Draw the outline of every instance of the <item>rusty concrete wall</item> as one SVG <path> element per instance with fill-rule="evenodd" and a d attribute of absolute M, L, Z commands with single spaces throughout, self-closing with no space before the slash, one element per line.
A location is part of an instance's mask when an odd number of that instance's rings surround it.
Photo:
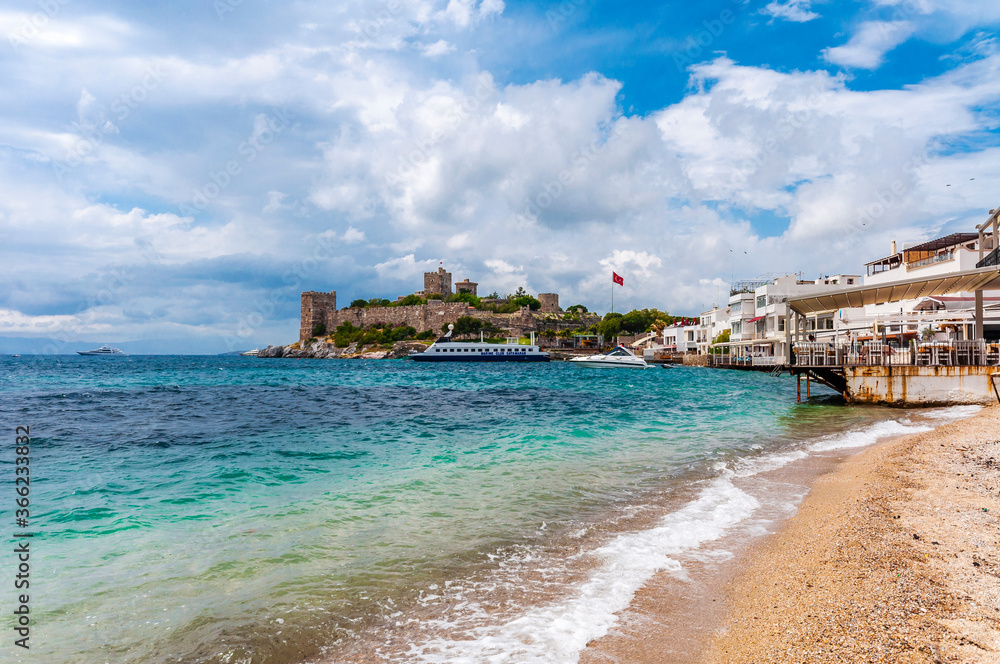
<path fill-rule="evenodd" d="M 893 367 L 849 367 L 844 369 L 848 387 L 848 401 L 856 403 L 888 404 L 902 406 L 917 405 L 992 404 L 998 401 L 989 376 L 996 375 L 997 386 L 1000 387 L 1000 367 L 964 367 L 897 366 Z"/>

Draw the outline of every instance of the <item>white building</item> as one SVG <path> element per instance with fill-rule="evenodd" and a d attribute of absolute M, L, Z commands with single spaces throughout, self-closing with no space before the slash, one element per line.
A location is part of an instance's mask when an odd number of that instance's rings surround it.
<path fill-rule="evenodd" d="M 713 309 L 703 312 L 700 317 L 700 327 L 702 330 L 700 337 L 702 341 L 698 342 L 697 350 L 698 354 L 707 354 L 711 343 L 725 331 L 731 331 L 730 322 L 730 313 L 731 309 L 729 306 L 723 307 L 715 306 Z"/>
<path fill-rule="evenodd" d="M 788 355 L 786 325 L 790 313 L 787 303 L 788 296 L 805 294 L 825 289 L 836 289 L 846 286 L 860 285 L 863 278 L 859 275 L 838 275 L 812 280 L 802 280 L 795 273 L 763 280 L 739 282 L 731 287 L 730 306 L 730 346 L 732 355 L 755 358 L 754 362 L 763 364 L 784 362 Z M 835 329 L 834 315 L 804 320 L 802 330 L 805 334 L 833 333 Z"/>
<path fill-rule="evenodd" d="M 837 314 L 839 332 L 862 341 L 881 337 L 901 347 L 921 335 L 926 328 L 959 339 L 975 338 L 974 326 L 975 293 L 958 293 L 952 295 L 921 298 L 888 304 L 872 305 L 859 309 L 840 310 Z M 975 269 L 979 259 L 979 233 L 956 233 L 932 240 L 910 245 L 897 252 L 895 241 L 889 256 L 867 263 L 866 286 L 887 284 L 908 279 L 930 277 Z M 1000 338 L 1000 291 L 985 291 L 984 295 L 986 338 Z M 984 240 L 984 253 L 995 250 L 993 234 L 986 234 Z"/>

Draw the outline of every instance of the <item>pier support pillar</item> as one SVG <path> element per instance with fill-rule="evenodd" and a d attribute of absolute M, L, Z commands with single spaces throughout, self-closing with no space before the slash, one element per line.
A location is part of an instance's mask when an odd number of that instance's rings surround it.
<path fill-rule="evenodd" d="M 801 403 L 801 374 L 796 374 L 797 384 L 797 403 Z"/>
<path fill-rule="evenodd" d="M 983 291 L 978 289 L 975 293 L 975 322 L 974 339 L 981 339 L 985 337 L 984 331 L 984 306 Z"/>

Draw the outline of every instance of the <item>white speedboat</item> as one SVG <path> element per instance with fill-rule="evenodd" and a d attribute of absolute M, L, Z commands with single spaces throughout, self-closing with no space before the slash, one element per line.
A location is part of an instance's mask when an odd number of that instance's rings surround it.
<path fill-rule="evenodd" d="M 126 354 L 123 350 L 105 345 L 97 349 L 86 351 L 78 351 L 78 354 L 86 356 L 125 356 Z"/>
<path fill-rule="evenodd" d="M 255 348 L 255 349 L 247 351 L 240 353 L 241 356 L 244 356 L 257 357 L 259 353 L 259 348 Z"/>
<path fill-rule="evenodd" d="M 607 353 L 590 356 L 581 356 L 570 359 L 569 362 L 579 366 L 606 368 L 646 368 L 649 366 L 642 358 L 638 357 L 625 347 L 620 346 Z"/>
<path fill-rule="evenodd" d="M 451 339 L 454 326 L 449 324 L 449 329 L 445 336 L 438 339 L 423 351 L 410 351 L 409 358 L 415 361 L 429 362 L 546 362 L 550 360 L 549 353 L 540 350 L 534 342 L 534 333 L 531 334 L 529 345 L 520 344 L 518 338 L 508 338 L 505 343 L 492 343 L 484 341 L 481 334 L 481 342 L 458 342 Z"/>

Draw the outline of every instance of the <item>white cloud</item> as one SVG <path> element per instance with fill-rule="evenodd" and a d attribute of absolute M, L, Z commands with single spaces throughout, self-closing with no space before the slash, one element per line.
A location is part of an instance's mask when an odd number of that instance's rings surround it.
<path fill-rule="evenodd" d="M 777 18 L 787 20 L 793 22 L 807 22 L 820 17 L 816 12 L 811 11 L 812 0 L 788 0 L 782 3 L 776 0 L 771 2 L 762 9 L 760 13 Z"/>
<path fill-rule="evenodd" d="M 887 53 L 910 38 L 916 30 L 915 25 L 908 21 L 870 21 L 860 25 L 846 45 L 824 49 L 822 53 L 825 60 L 832 63 L 851 68 L 876 69 L 882 64 Z"/>
<path fill-rule="evenodd" d="M 365 233 L 351 226 L 344 233 L 341 239 L 347 244 L 356 244 L 365 240 Z"/>
<path fill-rule="evenodd" d="M 422 288 L 422 277 L 423 273 L 436 270 L 439 264 L 438 260 L 432 259 L 417 261 L 414 254 L 410 254 L 395 258 L 376 264 L 374 269 L 381 279 L 405 282 L 420 283 Z"/>
<path fill-rule="evenodd" d="M 781 270 L 855 271 L 894 237 L 904 238 L 995 204 L 986 185 L 1000 176 L 996 151 L 975 142 L 994 122 L 984 111 L 1000 101 L 1000 57 L 984 49 L 978 61 L 897 90 L 854 91 L 847 75 L 742 66 L 724 57 L 692 68 L 690 86 L 681 100 L 649 115 L 625 115 L 620 107 L 622 83 L 592 72 L 577 79 L 494 84 L 490 72 L 476 70 L 476 52 L 454 53 L 483 18 L 503 12 L 502 2 L 410 2 L 384 17 L 354 4 L 289 40 L 219 56 L 160 51 L 67 58 L 42 48 L 23 49 L 16 63 L 24 81 L 51 81 L 51 88 L 0 83 L 6 100 L 25 95 L 47 113 L 31 116 L 12 103 L 0 111 L 0 231 L 11 259 L 0 267 L 0 279 L 10 286 L 0 307 L 35 317 L 77 311 L 80 300 L 63 296 L 68 283 L 88 283 L 120 263 L 142 271 L 176 270 L 173 276 L 150 278 L 149 294 L 123 296 L 121 306 L 96 309 L 84 327 L 131 325 L 146 311 L 151 329 L 167 320 L 202 331 L 230 325 L 258 300 L 283 302 L 280 322 L 294 339 L 297 299 L 274 293 L 274 282 L 362 297 L 390 297 L 422 287 L 422 275 L 444 261 L 452 272 L 479 282 L 481 291 L 511 292 L 520 285 L 600 309 L 609 307 L 610 269 L 618 269 L 628 284 L 614 304 L 693 313 L 714 300 L 721 281 Z M 891 39 L 866 36 L 864 25 L 847 45 L 827 51 L 831 58 L 872 66 L 908 30 L 897 25 Z M 296 119 L 249 162 L 239 148 L 247 140 L 267 138 L 264 119 L 286 106 Z M 152 66 L 163 71 L 162 88 L 144 91 L 123 120 L 110 109 L 142 83 Z M 84 126 L 108 129 L 61 181 L 52 168 L 85 142 Z M 812 10 L 807 2 L 771 4 L 775 19 L 805 18 Z M 190 215 L 179 208 L 212 184 L 221 190 Z M 943 5 L 909 17 L 922 37 L 922 18 L 942 16 Z M 40 254 L 58 264 L 58 271 L 30 271 Z M 221 173 L 235 159 L 240 171 L 220 187 Z M 434 59 L 415 57 L 420 43 L 441 51 Z M 944 189 L 941 182 L 960 173 L 966 185 Z M 960 145 L 971 154 L 949 154 L 941 146 Z"/>
<path fill-rule="evenodd" d="M 455 50 L 455 46 L 443 39 L 442 39 L 430 44 L 421 45 L 421 49 L 425 57 L 433 58 L 444 55 Z"/>

